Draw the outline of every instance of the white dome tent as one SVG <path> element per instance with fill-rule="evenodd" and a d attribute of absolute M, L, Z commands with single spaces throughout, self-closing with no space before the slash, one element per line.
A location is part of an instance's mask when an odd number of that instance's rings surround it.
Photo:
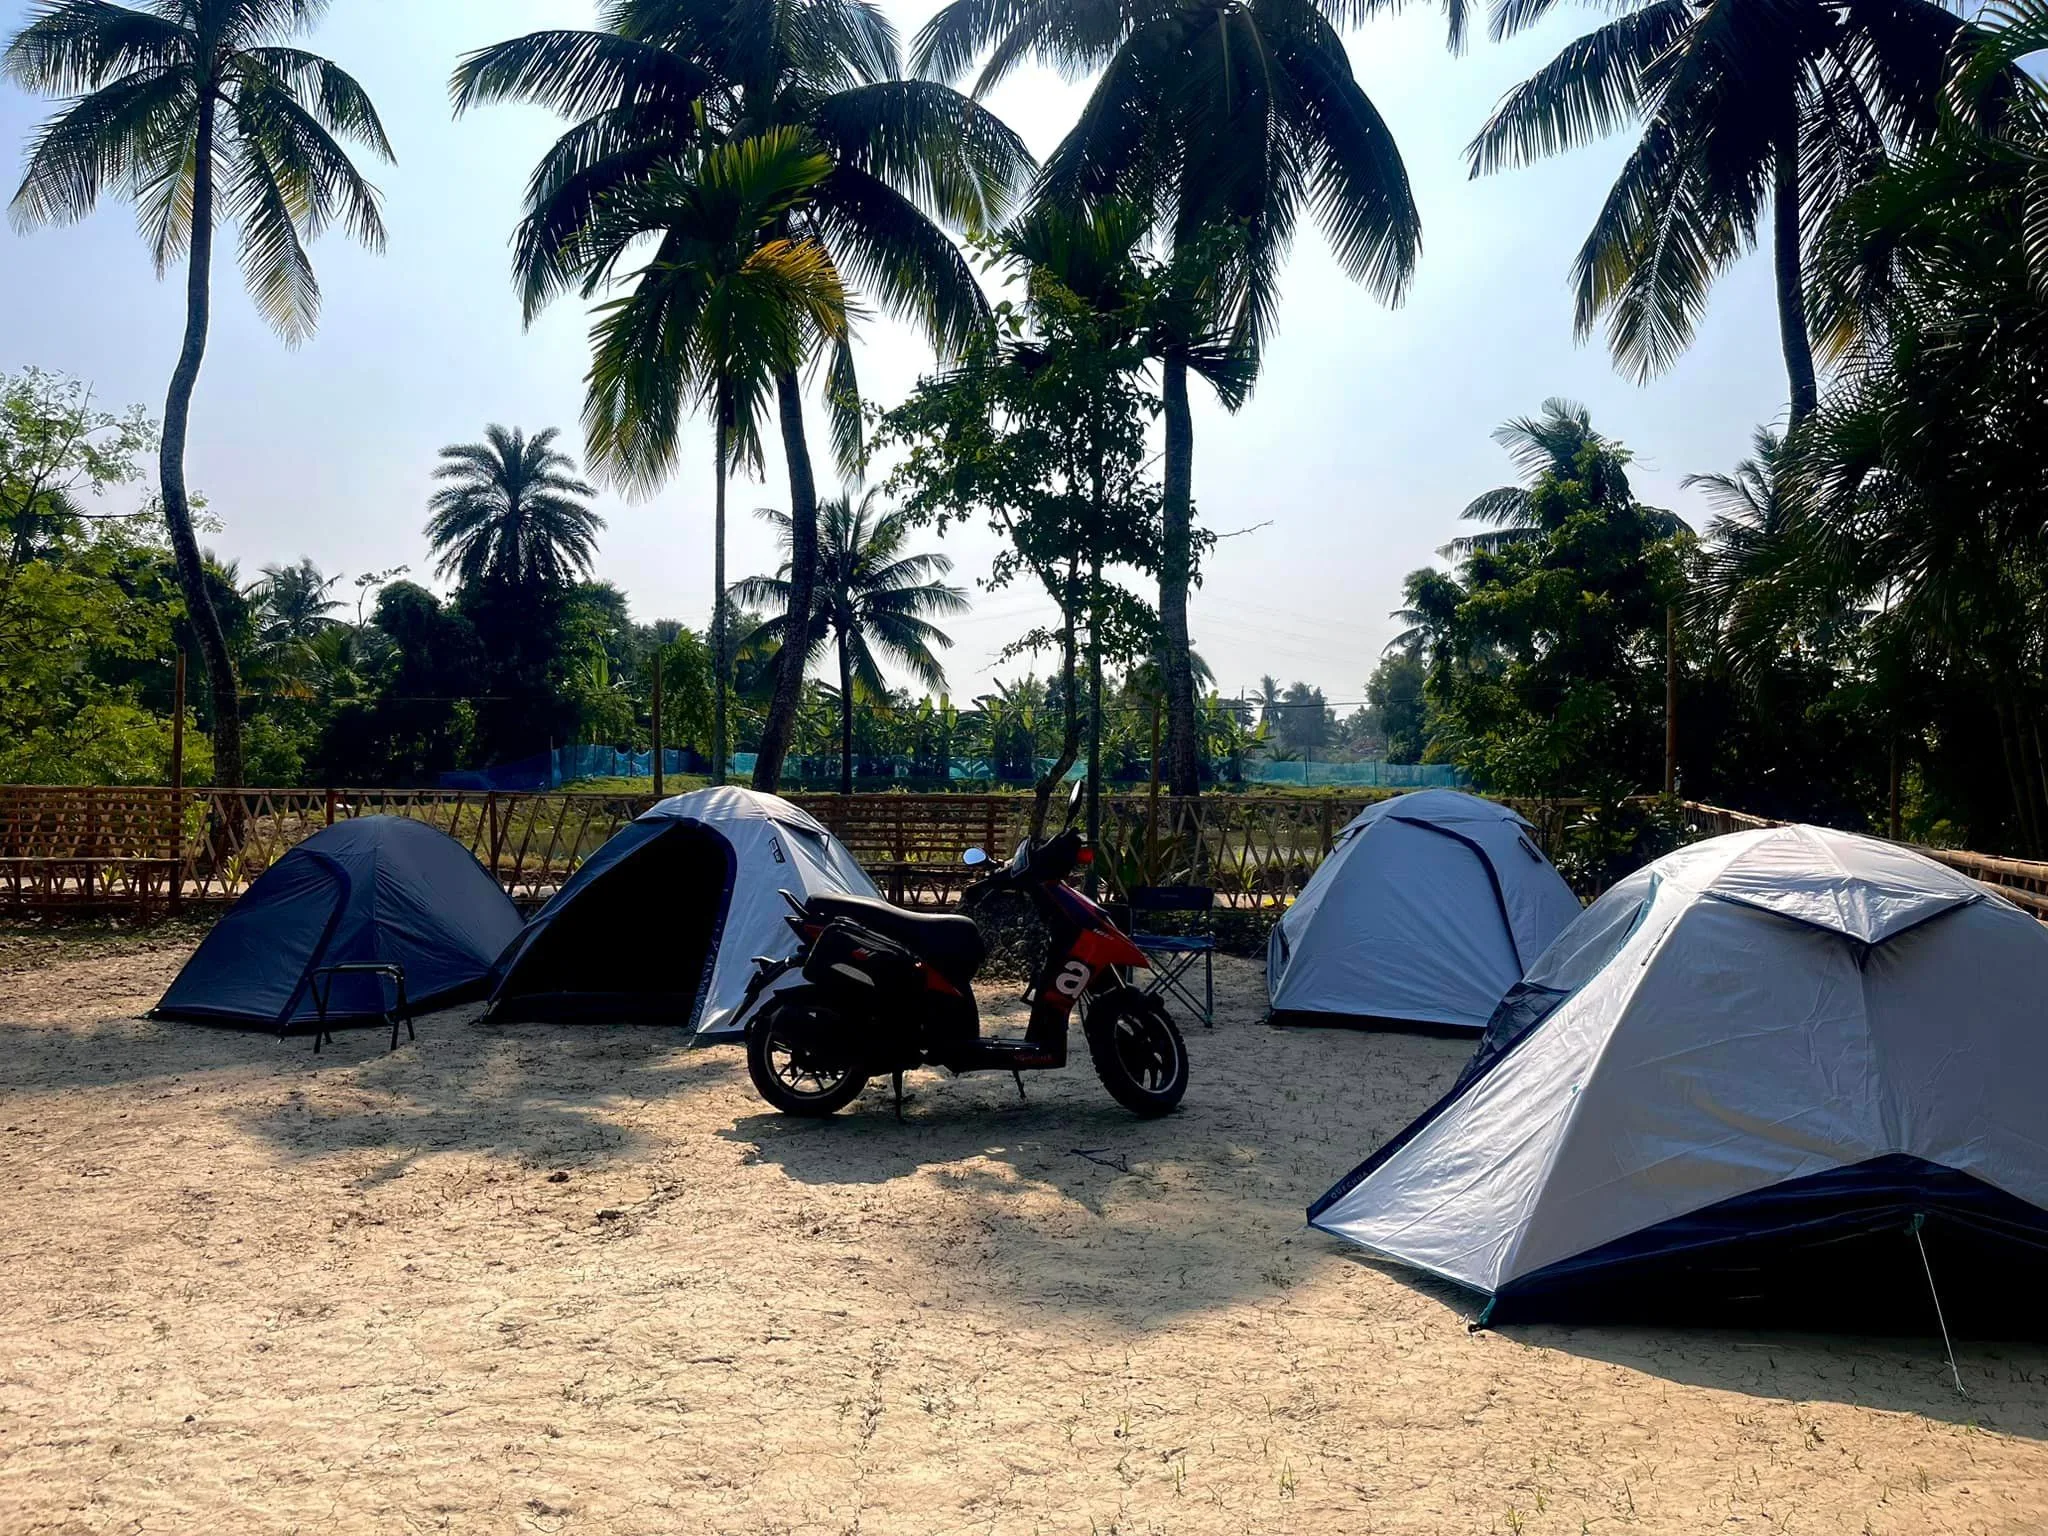
<path fill-rule="evenodd" d="M 1451 1094 L 1310 1207 L 1313 1225 L 1488 1296 L 1486 1319 L 1657 1315 L 1819 1321 L 1934 1332 L 1931 1279 L 1949 1313 L 2010 1326 L 2048 1269 L 2048 1178 L 2048 929 L 1998 896 L 1923 856 L 1873 839 L 1804 826 L 1712 838 L 1659 860 L 1589 907 L 1502 1004 L 1471 1066 Z"/>
<path fill-rule="evenodd" d="M 531 921 L 498 963 L 488 1019 L 497 1023 L 529 1020 L 664 1023 L 691 1027 L 700 1039 L 729 1038 L 758 956 L 784 957 L 796 948 L 782 891 L 800 900 L 822 892 L 877 897 L 876 888 L 847 849 L 808 813 L 778 797 L 738 787 L 720 787 L 668 798 L 644 813 L 599 848 Z"/>
<path fill-rule="evenodd" d="M 1461 792 L 1434 790 L 1401 795 L 1372 806 L 1343 829 L 1333 848 L 1269 939 L 1268 984 L 1270 1008 L 1279 1015 L 1318 1015 L 1483 1029 L 1500 999 L 1581 908 L 1570 889 L 1535 844 L 1530 824 L 1507 807 Z"/>

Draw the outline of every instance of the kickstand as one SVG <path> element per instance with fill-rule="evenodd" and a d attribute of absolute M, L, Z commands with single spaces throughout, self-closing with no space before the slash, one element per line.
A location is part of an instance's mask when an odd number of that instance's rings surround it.
<path fill-rule="evenodd" d="M 1013 1068 L 1013 1075 L 1021 1101 L 1028 1102 L 1028 1097 L 1025 1091 L 1020 1070 Z"/>
<path fill-rule="evenodd" d="M 903 1106 L 904 1102 L 903 1083 L 903 1073 L 899 1070 L 892 1075 L 895 1106 L 895 1115 L 900 1124 L 903 1120 Z"/>

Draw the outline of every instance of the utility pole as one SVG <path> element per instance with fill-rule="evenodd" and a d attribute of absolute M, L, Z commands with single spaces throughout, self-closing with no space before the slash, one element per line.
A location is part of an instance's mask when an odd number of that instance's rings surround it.
<path fill-rule="evenodd" d="M 665 797 L 663 721 L 663 673 L 661 648 L 657 645 L 653 658 L 651 724 L 651 744 L 653 792 L 657 801 Z"/>
<path fill-rule="evenodd" d="M 1666 798 L 1675 796 L 1677 788 L 1678 729 L 1677 724 L 1678 675 L 1676 651 L 1676 610 L 1674 605 L 1668 605 L 1666 615 L 1666 700 L 1664 783 L 1663 791 Z"/>

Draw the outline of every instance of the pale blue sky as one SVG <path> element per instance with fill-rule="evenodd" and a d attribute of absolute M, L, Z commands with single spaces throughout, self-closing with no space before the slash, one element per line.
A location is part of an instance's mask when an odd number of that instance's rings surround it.
<path fill-rule="evenodd" d="M 1598 426 L 1634 449 L 1641 493 L 1698 520 L 1698 500 L 1678 489 L 1685 473 L 1726 468 L 1746 453 L 1754 425 L 1781 415 L 1784 392 L 1766 258 L 1754 255 L 1722 284 L 1695 349 L 1670 375 L 1641 388 L 1617 375 L 1601 346 L 1573 343 L 1567 282 L 1570 261 L 1625 149 L 1619 140 L 1524 171 L 1468 183 L 1459 151 L 1499 97 L 1600 12 L 1566 7 L 1529 37 L 1448 56 L 1437 15 L 1419 8 L 1351 35 L 1354 70 L 1398 136 L 1424 219 L 1424 259 L 1406 305 L 1387 311 L 1341 277 L 1313 232 L 1301 239 L 1287 274 L 1280 329 L 1252 403 L 1234 419 L 1197 400 L 1195 489 L 1203 521 L 1218 532 L 1272 524 L 1219 546 L 1193 607 L 1194 639 L 1228 693 L 1253 687 L 1262 672 L 1319 683 L 1333 700 L 1354 700 L 1388 637 L 1401 578 L 1454 532 L 1458 508 L 1510 474 L 1490 429 L 1557 393 L 1587 402 Z M 224 526 L 211 543 L 245 569 L 308 555 L 331 573 L 427 563 L 420 529 L 438 447 L 477 436 L 484 422 L 563 427 L 577 449 L 587 320 L 566 304 L 523 331 L 507 275 L 507 244 L 528 170 L 559 124 L 534 109 L 496 108 L 451 121 L 444 83 L 461 51 L 540 26 L 586 24 L 588 0 L 338 0 L 312 44 L 357 74 L 380 104 L 400 162 L 378 170 L 392 246 L 378 259 L 332 236 L 314 250 L 327 300 L 319 337 L 288 353 L 257 318 L 231 265 L 221 268 L 213 339 L 195 410 L 189 475 Z M 181 288 L 157 284 L 125 204 L 72 229 L 0 233 L 0 371 L 32 364 L 84 376 L 105 402 L 160 405 L 182 325 Z M 709 608 L 711 475 L 707 432 L 672 485 L 644 504 L 602 499 L 609 522 L 596 572 L 628 591 L 637 617 L 700 620 Z M 1002 644 L 1038 619 L 1021 592 L 979 599 L 947 661 L 956 697 L 986 691 Z M 1051 75 L 1026 74 L 993 102 L 1042 155 L 1059 139 L 1082 94 Z M 931 359 L 909 334 L 875 321 L 864 330 L 863 380 L 872 398 L 893 404 Z M 0 84 L 0 130 L 11 191 L 25 135 L 50 108 Z M 728 567 L 735 575 L 770 568 L 776 555 L 765 532 L 746 515 L 735 517 Z M 988 536 L 954 534 L 946 542 L 969 585 L 987 572 Z M 783 501 L 779 463 L 762 485 L 736 485 L 735 511 Z M 887 7 L 907 38 L 935 6 L 932 0 L 898 0 Z M 29 10 L 21 0 L 0 0 L 0 27 L 10 34 Z"/>

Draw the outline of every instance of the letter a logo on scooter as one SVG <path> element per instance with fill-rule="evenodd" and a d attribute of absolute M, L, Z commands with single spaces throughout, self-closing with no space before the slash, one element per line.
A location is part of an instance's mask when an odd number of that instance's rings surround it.
<path fill-rule="evenodd" d="M 1065 997 L 1078 999 L 1086 991 L 1094 973 L 1086 964 L 1078 960 L 1070 960 L 1055 979 L 1055 990 Z"/>

